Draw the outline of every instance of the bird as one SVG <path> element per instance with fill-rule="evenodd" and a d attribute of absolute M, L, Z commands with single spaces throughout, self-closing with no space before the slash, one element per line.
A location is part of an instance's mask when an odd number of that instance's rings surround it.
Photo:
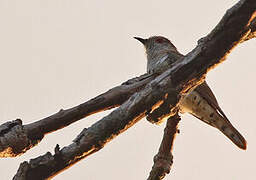
<path fill-rule="evenodd" d="M 215 96 L 205 80 L 204 82 L 196 87 L 193 91 L 181 98 L 178 105 L 179 110 L 182 114 L 189 113 L 205 123 L 219 130 L 227 137 L 236 145 L 241 149 L 245 150 L 247 146 L 246 140 L 231 123 L 226 116 L 220 107 Z M 141 42 L 144 46 L 146 51 L 147 59 L 147 73 L 156 73 L 160 74 L 172 67 L 173 63 L 177 61 L 182 61 L 184 56 L 180 53 L 170 40 L 162 36 L 152 36 L 146 39 L 139 37 L 133 37 L 137 40 Z"/>

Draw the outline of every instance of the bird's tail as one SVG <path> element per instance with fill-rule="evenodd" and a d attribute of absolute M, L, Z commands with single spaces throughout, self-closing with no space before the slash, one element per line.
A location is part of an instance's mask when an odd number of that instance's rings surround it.
<path fill-rule="evenodd" d="M 216 121 L 215 126 L 235 144 L 240 148 L 244 150 L 246 149 L 246 144 L 247 144 L 245 139 L 231 123 L 224 117 L 218 117 L 220 118 L 216 118 Z"/>
<path fill-rule="evenodd" d="M 200 115 L 195 112 L 191 113 L 191 114 L 200 119 L 204 122 L 218 129 L 226 136 L 236 145 L 240 148 L 244 150 L 246 150 L 246 148 L 247 144 L 245 139 L 239 132 L 230 122 L 227 118 L 222 116 L 215 111 L 209 115 L 212 117 L 208 119 L 209 118 L 201 117 Z"/>
<path fill-rule="evenodd" d="M 193 91 L 180 102 L 180 109 L 182 113 L 188 112 L 202 121 L 218 129 L 226 136 L 235 144 L 240 148 L 244 150 L 246 149 L 246 141 L 244 137 L 240 134 L 230 122 L 220 108 L 216 108 L 211 104 L 203 98 L 195 91 Z"/>

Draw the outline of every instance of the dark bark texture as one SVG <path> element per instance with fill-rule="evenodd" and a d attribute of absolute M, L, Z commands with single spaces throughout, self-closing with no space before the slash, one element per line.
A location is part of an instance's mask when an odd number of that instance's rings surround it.
<path fill-rule="evenodd" d="M 147 83 L 154 79 L 155 75 L 144 74 L 139 77 L 133 78 L 123 83 L 119 86 L 115 87 L 100 95 L 84 103 L 72 108 L 65 110 L 61 109 L 60 111 L 55 114 L 30 124 L 22 125 L 22 121 L 19 119 L 14 121 L 10 121 L 5 123 L 0 126 L 0 157 L 15 157 L 22 154 L 39 143 L 47 133 L 49 133 L 65 127 L 75 122 L 92 114 L 119 106 L 128 99 L 131 95 L 140 90 L 144 88 Z"/>
<path fill-rule="evenodd" d="M 116 136 L 125 131 L 149 113 L 159 108 L 163 108 L 164 112 L 160 111 L 157 115 L 161 120 L 163 116 L 175 116 L 168 119 L 166 133 L 169 139 L 168 144 L 165 135 L 159 151 L 160 154 L 168 155 L 166 159 L 157 157 L 164 157 L 162 156 L 156 156 L 154 165 L 152 171 L 158 172 L 156 178 L 161 179 L 170 171 L 172 160 L 171 150 L 178 122 L 177 111 L 177 107 L 180 97 L 190 91 L 204 81 L 206 73 L 221 63 L 236 45 L 255 37 L 255 30 L 256 0 L 242 0 L 228 10 L 216 27 L 205 37 L 200 39 L 196 48 L 186 55 L 182 61 L 178 61 L 169 69 L 157 77 L 153 75 L 147 74 L 137 78 L 132 79 L 83 104 L 67 110 L 63 110 L 51 116 L 27 125 L 22 125 L 21 120 L 5 123 L 0 128 L 0 148 L 2 157 L 16 156 L 24 152 L 39 142 L 46 134 L 64 127 L 76 121 L 94 113 L 115 107 L 119 107 L 108 115 L 99 120 L 90 127 L 85 129 L 75 138 L 71 144 L 65 147 L 61 148 L 57 145 L 53 156 L 50 152 L 29 161 L 30 162 L 22 162 L 14 179 L 46 179 L 54 176 L 66 169 L 80 160 L 98 151 Z M 16 148 L 15 143 L 21 147 Z M 161 173 L 158 167 L 162 168 Z M 162 160 L 166 160 L 164 164 Z M 20 135 L 15 135 L 16 132 Z"/>
<path fill-rule="evenodd" d="M 180 120 L 180 118 L 178 114 L 175 114 L 175 115 L 168 118 L 164 132 L 164 134 L 158 153 L 155 155 L 154 160 L 154 164 L 150 173 L 148 180 L 160 180 L 164 178 L 166 174 L 168 174 L 170 172 L 172 164 L 173 164 L 173 157 L 172 152 L 175 135 L 178 131 L 178 124 Z"/>

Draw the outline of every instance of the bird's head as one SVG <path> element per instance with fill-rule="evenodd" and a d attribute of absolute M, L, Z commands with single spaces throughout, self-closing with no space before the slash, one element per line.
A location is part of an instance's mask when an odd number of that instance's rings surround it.
<path fill-rule="evenodd" d="M 161 36 L 153 36 L 147 39 L 145 39 L 138 37 L 133 37 L 137 40 L 141 42 L 144 46 L 147 54 L 152 52 L 163 51 L 177 51 L 176 47 L 166 38 Z"/>

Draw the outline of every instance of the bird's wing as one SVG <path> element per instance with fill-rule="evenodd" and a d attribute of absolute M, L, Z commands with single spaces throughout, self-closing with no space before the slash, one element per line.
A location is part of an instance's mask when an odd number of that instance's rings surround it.
<path fill-rule="evenodd" d="M 206 82 L 206 81 L 204 82 L 198 86 L 197 87 L 195 90 L 202 96 L 200 97 L 202 97 L 215 109 L 229 122 L 228 118 L 226 116 L 222 110 L 219 106 L 216 98 L 212 91 Z"/>

